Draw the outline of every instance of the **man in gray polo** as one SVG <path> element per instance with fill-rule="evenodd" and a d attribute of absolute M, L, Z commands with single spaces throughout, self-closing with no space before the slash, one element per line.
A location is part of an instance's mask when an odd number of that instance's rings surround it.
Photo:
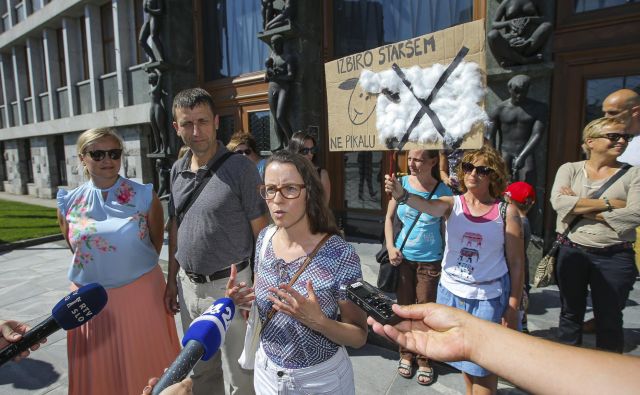
<path fill-rule="evenodd" d="M 266 215 L 266 205 L 257 192 L 260 179 L 255 165 L 242 155 L 228 155 L 228 151 L 216 137 L 218 122 L 210 95 L 201 88 L 182 90 L 175 96 L 172 109 L 174 120 L 173 125 L 178 135 L 191 151 L 175 163 L 171 171 L 171 197 L 169 207 L 169 264 L 165 300 L 166 309 L 173 313 L 180 311 L 185 332 L 192 321 L 211 305 L 214 300 L 224 296 L 230 265 L 234 262 L 238 269 L 237 281 L 251 282 L 251 269 L 249 264 L 255 239 L 268 222 Z M 240 314 L 236 314 L 228 330 L 220 352 L 207 362 L 201 361 L 196 365 L 193 377 L 193 394 L 224 394 L 226 385 L 229 394 L 254 394 L 252 371 L 242 370 L 237 361 L 243 349 L 246 322 Z M 199 194 L 189 197 L 198 185 L 207 182 Z M 211 177 L 209 169 L 216 169 Z"/>

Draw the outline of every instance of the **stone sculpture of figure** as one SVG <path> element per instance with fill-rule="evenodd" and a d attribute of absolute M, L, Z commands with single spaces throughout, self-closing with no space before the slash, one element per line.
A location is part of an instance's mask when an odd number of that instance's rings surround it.
<path fill-rule="evenodd" d="M 543 61 L 541 51 L 552 30 L 552 25 L 548 22 L 544 22 L 538 12 L 533 0 L 503 0 L 498 8 L 491 28 L 487 35 L 488 44 L 496 60 L 503 66 L 535 63 Z"/>
<path fill-rule="evenodd" d="M 540 141 L 545 130 L 546 110 L 545 105 L 527 97 L 530 82 L 530 78 L 525 75 L 517 75 L 509 80 L 508 85 L 510 98 L 500 103 L 490 115 L 492 125 L 489 129 L 489 139 L 496 149 L 500 151 L 507 165 L 511 169 L 513 181 L 519 180 L 535 183 L 535 161 L 533 153 L 536 146 Z"/>
<path fill-rule="evenodd" d="M 261 8 L 263 20 L 263 29 L 267 31 L 267 26 L 268 22 L 272 19 L 274 11 L 273 4 L 273 0 L 261 0 Z"/>
<path fill-rule="evenodd" d="M 152 62 L 162 62 L 164 59 L 162 45 L 160 38 L 161 19 L 164 12 L 163 1 L 165 0 L 143 0 L 143 10 L 148 14 L 148 18 L 142 26 L 139 35 L 139 43 Z M 148 39 L 151 38 L 152 46 L 149 46 Z"/>
<path fill-rule="evenodd" d="M 282 9 L 278 14 L 274 16 L 264 20 L 265 22 L 264 29 L 267 30 L 272 29 L 290 24 L 293 11 L 291 0 L 285 0 L 284 5 Z M 271 3 L 271 15 L 275 14 L 275 11 Z M 273 3 L 273 1 L 270 2 Z"/>
<path fill-rule="evenodd" d="M 167 120 L 163 97 L 166 93 L 162 88 L 162 73 L 157 69 L 149 70 L 148 80 L 150 87 L 149 94 L 151 99 L 150 112 L 150 120 L 155 148 L 154 153 L 167 153 L 168 146 L 167 141 L 167 136 L 168 138 L 166 127 Z"/>
<path fill-rule="evenodd" d="M 162 198 L 169 194 L 170 190 L 170 178 L 171 166 L 165 158 L 157 158 L 156 161 L 156 169 L 158 176 L 158 184 L 157 197 Z"/>
<path fill-rule="evenodd" d="M 270 57 L 265 61 L 266 69 L 265 81 L 269 82 L 268 96 L 270 111 L 275 120 L 276 128 L 276 134 L 279 140 L 279 145 L 274 151 L 284 148 L 292 135 L 292 129 L 287 119 L 288 108 L 287 97 L 291 88 L 295 75 L 295 57 L 291 55 L 285 55 L 283 51 L 284 38 L 280 35 L 274 35 L 271 39 L 272 52 Z"/>

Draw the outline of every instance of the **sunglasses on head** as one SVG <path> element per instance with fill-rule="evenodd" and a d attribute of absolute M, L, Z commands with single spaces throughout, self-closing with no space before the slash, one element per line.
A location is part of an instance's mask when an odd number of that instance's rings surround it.
<path fill-rule="evenodd" d="M 464 173 L 468 174 L 473 172 L 474 168 L 475 170 L 478 175 L 483 177 L 487 176 L 495 170 L 487 166 L 476 166 L 469 162 L 462 162 L 461 167 Z"/>
<path fill-rule="evenodd" d="M 244 150 L 240 149 L 237 149 L 233 152 L 238 153 L 245 155 L 246 156 L 247 156 L 251 155 L 253 151 L 249 148 L 248 148 Z"/>
<path fill-rule="evenodd" d="M 318 150 L 317 151 L 317 147 L 313 146 L 315 147 L 307 148 L 309 147 L 301 148 L 299 151 L 300 154 L 305 155 L 312 154 L 316 154 Z"/>
<path fill-rule="evenodd" d="M 117 160 L 121 158 L 123 150 L 121 149 L 112 149 L 110 150 L 99 150 L 87 151 L 87 154 L 95 161 L 100 161 L 104 159 L 107 154 L 111 160 Z"/>
<path fill-rule="evenodd" d="M 601 135 L 597 136 L 594 136 L 594 138 L 605 138 L 611 141 L 612 142 L 616 142 L 620 140 L 621 138 L 625 140 L 626 142 L 630 142 L 634 137 L 632 134 L 626 133 L 623 134 L 619 133 L 608 133 L 606 134 Z"/>

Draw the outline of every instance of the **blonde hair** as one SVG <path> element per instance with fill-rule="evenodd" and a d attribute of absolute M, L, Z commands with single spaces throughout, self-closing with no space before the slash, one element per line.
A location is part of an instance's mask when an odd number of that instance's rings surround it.
<path fill-rule="evenodd" d="M 118 144 L 120 149 L 124 149 L 124 142 L 121 137 L 117 134 L 115 130 L 111 128 L 93 128 L 95 129 L 90 129 L 80 134 L 78 138 L 76 146 L 78 155 L 85 155 L 90 145 L 94 144 L 98 140 L 106 137 L 110 137 L 115 140 Z M 86 178 L 90 178 L 89 173 L 85 166 L 83 173 Z"/>
<path fill-rule="evenodd" d="M 593 120 L 587 124 L 583 130 L 582 137 L 582 148 L 585 153 L 589 154 L 591 149 L 587 146 L 586 141 L 587 139 L 601 136 L 601 131 L 606 128 L 609 127 L 621 125 L 625 126 L 625 122 L 621 119 L 616 117 L 603 117 Z"/>
<path fill-rule="evenodd" d="M 460 185 L 460 189 L 464 194 L 467 190 L 466 186 L 464 183 L 464 172 L 461 165 L 464 162 L 469 162 L 473 163 L 476 159 L 482 158 L 488 167 L 492 168 L 494 171 L 489 174 L 489 194 L 494 198 L 500 197 L 505 190 L 509 176 L 509 172 L 505 163 L 499 152 L 490 146 L 486 145 L 479 149 L 466 151 L 456 171 Z"/>

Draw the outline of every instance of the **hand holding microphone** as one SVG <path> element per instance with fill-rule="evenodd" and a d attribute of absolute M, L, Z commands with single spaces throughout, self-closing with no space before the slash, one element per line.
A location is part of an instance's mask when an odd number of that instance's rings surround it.
<path fill-rule="evenodd" d="M 38 344 L 44 342 L 45 338 L 60 329 L 68 330 L 73 329 L 83 324 L 100 312 L 106 304 L 108 297 L 105 289 L 97 283 L 93 283 L 84 286 L 71 293 L 57 303 L 52 310 L 51 316 L 28 331 L 26 325 L 14 325 L 10 331 L 6 328 L 7 324 L 12 325 L 16 321 L 9 321 L 3 324 L 2 331 L 3 337 L 13 342 L 0 349 L 0 366 L 13 359 L 23 356 L 25 351 L 36 349 Z M 17 328 L 17 332 L 24 332 L 21 339 L 17 339 L 10 333 Z M 0 346 L 4 345 L 6 341 L 1 341 Z"/>
<path fill-rule="evenodd" d="M 228 298 L 222 298 L 215 301 L 210 308 L 192 322 L 182 341 L 183 349 L 176 359 L 161 377 L 157 384 L 153 388 L 152 395 L 160 395 L 162 391 L 170 386 L 183 380 L 200 359 L 207 361 L 215 354 L 224 342 L 226 332 L 235 314 L 235 307 L 233 301 Z"/>
<path fill-rule="evenodd" d="M 0 349 L 1 349 L 12 343 L 18 342 L 22 337 L 30 328 L 29 326 L 21 322 L 13 320 L 0 320 Z M 16 362 L 23 358 L 26 358 L 29 354 L 29 350 L 34 351 L 38 348 L 40 344 L 46 342 L 46 338 L 42 338 L 40 342 L 33 345 L 28 349 L 22 352 L 12 359 Z"/>

